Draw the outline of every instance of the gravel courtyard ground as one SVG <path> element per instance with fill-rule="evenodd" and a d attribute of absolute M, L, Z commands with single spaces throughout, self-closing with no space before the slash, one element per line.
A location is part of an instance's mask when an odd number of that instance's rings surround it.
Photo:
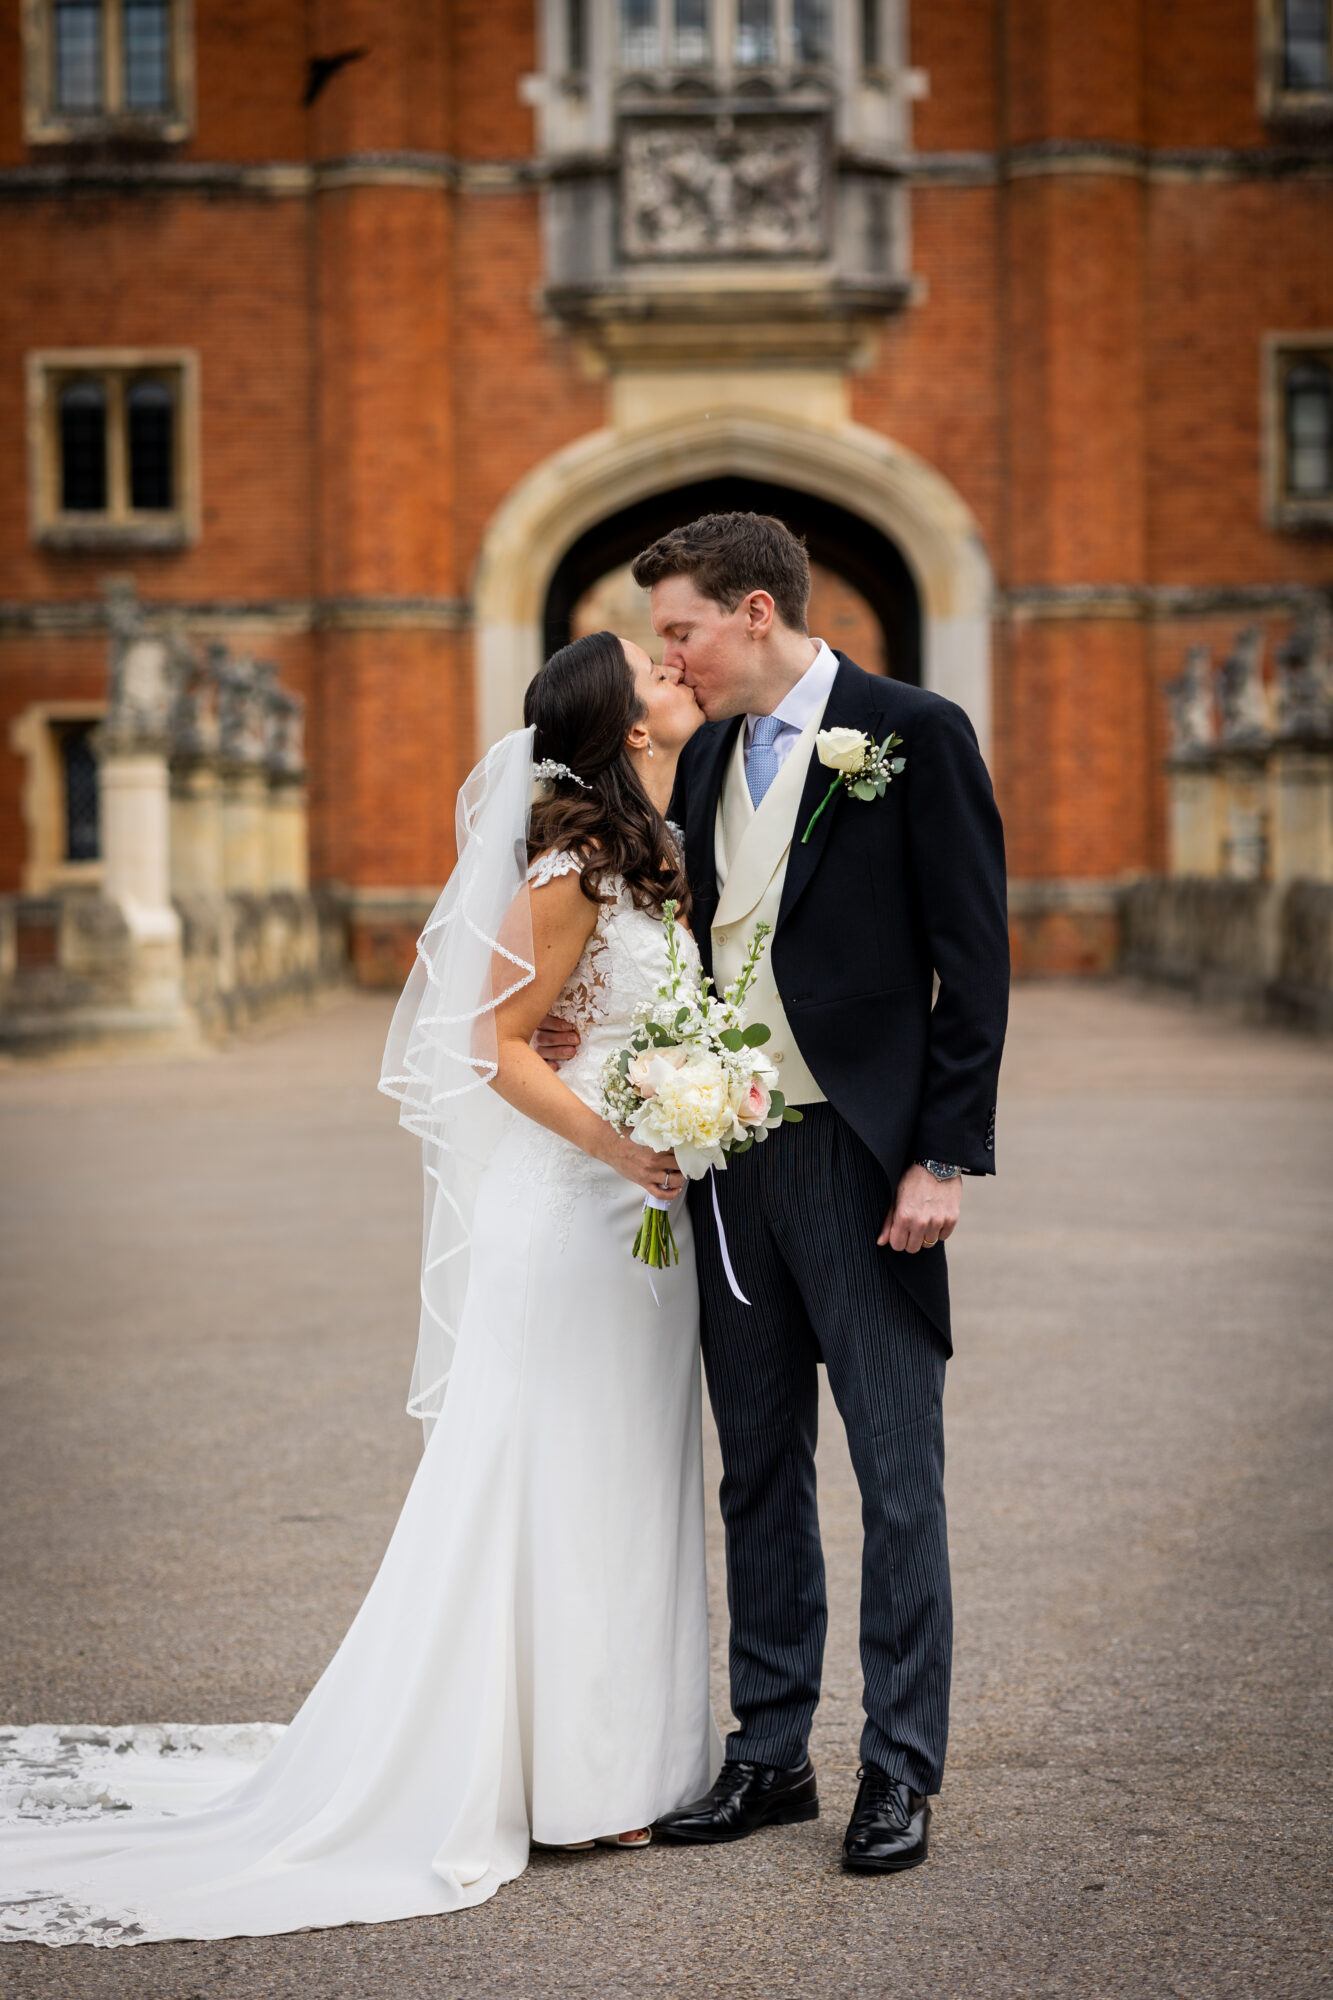
<path fill-rule="evenodd" d="M 1018 990 L 998 1127 L 1000 1179 L 968 1185 L 952 1265 L 957 1343 L 946 1402 L 957 1627 L 953 1744 L 930 1865 L 898 1880 L 844 1878 L 836 1854 L 856 1784 L 858 1504 L 836 1416 L 823 1429 L 820 1491 L 834 1615 L 815 1739 L 824 1817 L 725 1849 L 545 1857 L 483 1909 L 457 1917 L 273 1939 L 102 1952 L 0 1947 L 0 1995 L 35 2000 L 546 2000 L 546 1995 L 1018 2000 L 1018 1996 L 1313 1996 L 1333 1990 L 1320 1920 L 1330 1872 L 1329 1357 L 1333 1299 L 1333 1050 L 1118 989 L 1028 986 Z M 155 1065 L 93 1063 L 0 1072 L 0 1719 L 13 1722 L 286 1720 L 328 1659 L 370 1580 L 418 1455 L 402 1403 L 412 1350 L 420 1200 L 416 1151 L 373 1088 L 389 1004 L 361 995 L 221 1054 Z M 712 1552 L 717 1707 L 725 1715 L 725 1612 L 718 1534 Z"/>

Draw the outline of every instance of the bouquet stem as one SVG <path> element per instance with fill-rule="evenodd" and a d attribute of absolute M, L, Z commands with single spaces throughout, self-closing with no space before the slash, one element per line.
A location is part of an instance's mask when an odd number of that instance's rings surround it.
<path fill-rule="evenodd" d="M 679 1255 L 671 1225 L 668 1205 L 650 1194 L 645 1197 L 643 1213 L 632 1251 L 634 1258 L 656 1270 L 679 1263 Z"/>

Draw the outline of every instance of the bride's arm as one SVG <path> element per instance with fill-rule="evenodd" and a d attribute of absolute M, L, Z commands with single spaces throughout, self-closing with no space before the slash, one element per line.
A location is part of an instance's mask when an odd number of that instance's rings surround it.
<path fill-rule="evenodd" d="M 574 870 L 547 882 L 530 897 L 534 979 L 495 1010 L 499 1068 L 491 1087 L 519 1112 L 601 1160 L 642 1188 L 661 1194 L 663 1179 L 670 1174 L 673 1193 L 682 1185 L 673 1155 L 653 1152 L 621 1134 L 570 1090 L 533 1049 L 530 1040 L 539 1022 L 548 1014 L 573 972 L 596 923 L 597 907 L 582 894 L 579 874 Z M 513 976 L 503 960 L 497 970 L 498 982 Z"/>

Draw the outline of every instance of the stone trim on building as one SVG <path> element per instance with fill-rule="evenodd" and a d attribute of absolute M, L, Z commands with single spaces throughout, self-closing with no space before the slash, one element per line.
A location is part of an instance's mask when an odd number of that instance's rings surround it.
<path fill-rule="evenodd" d="M 438 189 L 475 195 L 510 195 L 538 187 L 550 178 L 550 163 L 541 159 L 469 160 L 440 152 L 357 152 L 317 163 L 278 160 L 244 164 L 198 160 L 69 160 L 0 167 L 0 199 L 36 198 L 81 190 L 124 193 L 178 191 L 287 199 L 332 189 L 369 186 Z M 995 151 L 913 151 L 875 162 L 878 171 L 890 169 L 909 186 L 995 186 L 1008 179 L 1073 177 L 1107 174 L 1158 183 L 1176 181 L 1237 182 L 1333 178 L 1333 156 L 1327 148 L 1308 146 L 1161 148 L 1071 140 L 1046 140 Z M 860 165 L 860 155 L 845 153 L 846 165 Z"/>
<path fill-rule="evenodd" d="M 381 630 L 392 629 L 457 631 L 470 629 L 472 610 L 467 600 L 442 597 L 395 598 L 366 595 L 304 600 L 200 601 L 160 598 L 145 601 L 141 609 L 149 627 L 178 618 L 192 630 L 207 635 L 243 630 L 258 635 L 296 636 L 318 630 Z M 102 599 L 33 600 L 0 602 L 0 640 L 39 634 L 97 634 L 109 629 Z"/>

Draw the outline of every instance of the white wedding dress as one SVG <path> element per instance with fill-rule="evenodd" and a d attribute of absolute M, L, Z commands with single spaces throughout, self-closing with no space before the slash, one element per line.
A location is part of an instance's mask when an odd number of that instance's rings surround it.
<path fill-rule="evenodd" d="M 636 1828 L 708 1788 L 722 1754 L 709 1706 L 697 1304 L 692 1238 L 683 1200 L 672 1215 L 682 1261 L 654 1278 L 630 1256 L 643 1196 L 628 1180 L 514 1113 L 479 1185 L 465 1301 L 447 1394 L 377 1577 L 336 1655 L 290 1726 L 0 1729 L 0 1937 L 61 1945 L 258 1935 L 448 1912 L 480 1903 L 525 1869 L 530 1839 L 561 1844 Z M 636 1004 L 652 998 L 666 968 L 661 920 L 635 909 L 623 888 L 597 926 L 558 1007 L 582 1035 L 563 1080 L 595 1107 L 604 1056 L 625 1041 Z M 544 855 L 531 871 L 533 890 L 576 862 Z"/>

